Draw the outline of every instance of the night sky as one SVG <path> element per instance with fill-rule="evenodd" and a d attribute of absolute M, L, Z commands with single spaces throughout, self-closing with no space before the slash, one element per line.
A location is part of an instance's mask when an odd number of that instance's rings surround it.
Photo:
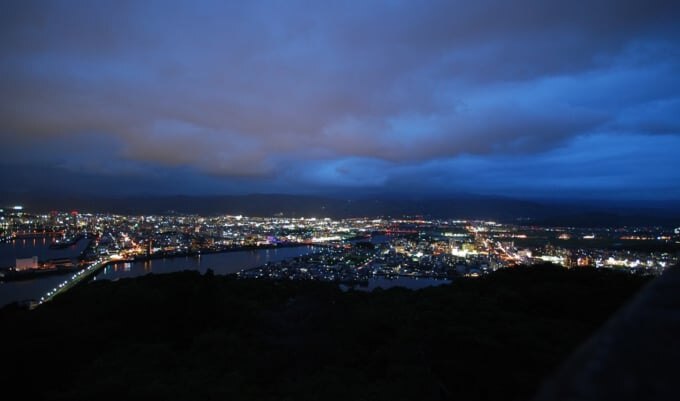
<path fill-rule="evenodd" d="M 647 0 L 573 1 L 524 0 L 512 1 L 239 1 L 19 1 L 3 1 L 0 7 L 0 178 L 3 192 L 44 192 L 110 195 L 284 193 L 323 194 L 486 194 L 526 198 L 631 199 L 666 200 L 680 198 L 680 2 Z"/>

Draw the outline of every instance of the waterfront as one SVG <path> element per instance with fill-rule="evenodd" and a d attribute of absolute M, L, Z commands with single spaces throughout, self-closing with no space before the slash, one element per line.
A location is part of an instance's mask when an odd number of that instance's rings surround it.
<path fill-rule="evenodd" d="M 553 263 L 569 268 L 582 267 L 610 268 L 637 274 L 659 274 L 667 267 L 676 264 L 679 258 L 680 228 L 656 227 L 627 227 L 614 229 L 524 226 L 477 220 L 425 220 L 420 218 L 378 219 L 357 218 L 340 220 L 308 218 L 185 215 L 129 216 L 102 214 L 52 213 L 48 215 L 33 215 L 23 211 L 4 213 L 4 228 L 17 227 L 24 231 L 68 232 L 69 238 L 89 234 L 92 241 L 84 240 L 64 249 L 50 249 L 50 237 L 19 239 L 0 244 L 0 267 L 14 265 L 17 258 L 37 257 L 41 261 L 62 258 L 76 259 L 80 253 L 92 263 L 99 262 L 83 280 L 107 280 L 192 270 L 204 273 L 209 269 L 219 275 L 237 273 L 239 277 L 269 280 L 316 280 L 340 283 L 362 283 L 358 290 L 369 290 L 398 286 L 415 289 L 431 285 L 457 277 L 480 277 L 500 269 L 514 266 Z M 38 300 L 55 288 L 67 288 L 68 277 L 53 271 L 54 275 L 35 275 L 34 279 L 0 285 L 0 306 L 15 301 Z M 384 277 L 400 277 L 395 281 Z"/>
<path fill-rule="evenodd" d="M 82 240 L 72 246 L 61 249 L 55 249 L 49 248 L 53 237 L 20 238 L 0 244 L 0 267 L 13 267 L 17 258 L 22 258 L 36 256 L 41 260 L 64 258 L 76 259 L 87 246 L 89 240 Z M 55 287 L 65 279 L 65 274 L 46 274 L 46 275 L 26 280 L 4 282 L 0 280 L 0 307 L 13 302 L 31 299 L 38 299 L 51 289 Z"/>
<path fill-rule="evenodd" d="M 204 274 L 209 268 L 216 274 L 225 275 L 235 273 L 243 269 L 247 269 L 262 265 L 269 262 L 276 262 L 317 252 L 322 248 L 311 246 L 301 246 L 299 247 L 288 247 L 206 254 L 198 256 L 187 256 L 157 259 L 142 261 L 112 263 L 104 268 L 100 273 L 95 276 L 96 280 L 106 279 L 111 280 L 141 276 L 149 273 L 160 274 L 176 272 L 186 270 L 196 270 Z"/>
<path fill-rule="evenodd" d="M 179 257 L 130 262 L 119 262 L 108 265 L 99 273 L 95 276 L 94 280 L 115 280 L 140 276 L 151 273 L 160 274 L 176 272 L 186 270 L 196 270 L 204 274 L 209 268 L 216 274 L 231 274 L 243 269 L 255 267 L 268 262 L 275 262 L 316 252 L 321 248 L 312 246 L 292 247 L 216 253 L 193 257 Z M 0 282 L 0 307 L 13 302 L 19 302 L 32 299 L 38 299 L 50 290 L 54 288 L 64 281 L 68 275 L 51 275 L 28 280 L 5 282 Z M 37 248 L 33 249 L 25 243 L 18 244 L 26 252 L 42 252 L 43 242 L 41 238 L 36 242 Z M 80 243 L 72 248 L 68 248 L 71 252 L 82 251 L 86 245 Z M 45 247 L 50 246 L 48 241 Z"/>
<path fill-rule="evenodd" d="M 13 302 L 20 302 L 33 299 L 37 300 L 41 297 L 64 281 L 69 275 L 56 274 L 27 280 L 0 282 L 0 308 Z"/>
<path fill-rule="evenodd" d="M 148 274 L 164 274 L 188 270 L 196 270 L 203 274 L 209 269 L 220 275 L 233 274 L 245 269 L 250 269 L 270 263 L 275 263 L 323 251 L 324 247 L 308 246 L 300 246 L 206 254 L 199 256 L 186 256 L 128 262 L 118 262 L 109 264 L 95 276 L 93 280 L 109 280 L 114 281 L 124 278 L 130 278 L 142 276 Z M 39 298 L 64 281 L 66 275 L 49 275 L 28 280 L 5 282 L 0 282 L 0 307 L 13 302 L 19 302 Z M 446 279 L 400 277 L 392 279 L 384 277 L 371 277 L 366 285 L 356 285 L 352 287 L 356 290 L 371 291 L 377 288 L 388 289 L 394 287 L 400 287 L 415 289 L 446 284 L 451 281 Z M 71 252 L 85 247 L 81 243 L 71 249 Z M 22 244 L 25 250 L 29 250 L 26 244 Z M 42 246 L 43 240 L 35 242 Z M 342 285 L 345 290 L 350 287 Z"/>
<path fill-rule="evenodd" d="M 80 240 L 75 244 L 66 248 L 58 249 L 49 248 L 54 238 L 49 236 L 42 236 L 44 237 L 25 238 L 14 239 L 8 242 L 0 243 L 0 268 L 14 267 L 17 258 L 29 258 L 35 256 L 42 261 L 52 259 L 58 259 L 65 258 L 76 259 L 79 255 L 87 246 L 89 240 Z"/>

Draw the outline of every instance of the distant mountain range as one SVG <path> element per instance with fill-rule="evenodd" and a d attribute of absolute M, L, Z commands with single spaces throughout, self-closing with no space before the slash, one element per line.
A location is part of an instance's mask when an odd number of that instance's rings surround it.
<path fill-rule="evenodd" d="M 205 196 L 145 196 L 116 198 L 108 197 L 47 197 L 43 195 L 0 195 L 0 205 L 22 204 L 28 211 L 43 212 L 54 210 L 78 210 L 82 212 L 105 212 L 125 214 L 163 214 L 178 213 L 207 215 L 224 214 L 259 216 L 314 217 L 320 218 L 421 216 L 427 218 L 489 219 L 507 222 L 561 226 L 602 226 L 647 225 L 680 226 L 680 205 L 676 202 L 655 203 L 629 202 L 580 202 L 532 201 L 498 197 L 466 195 L 438 198 L 375 197 L 344 199 L 337 197 L 272 194 Z"/>

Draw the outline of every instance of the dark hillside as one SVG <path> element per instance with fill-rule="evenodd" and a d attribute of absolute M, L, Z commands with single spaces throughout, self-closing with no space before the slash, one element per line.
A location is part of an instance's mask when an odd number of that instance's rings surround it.
<path fill-rule="evenodd" d="M 646 278 L 593 270 L 567 271 L 549 266 L 500 271 L 484 279 L 458 281 L 450 285 L 416 291 L 400 289 L 342 293 L 336 286 L 312 282 L 279 282 L 251 281 L 187 272 L 84 285 L 31 312 L 8 307 L 0 311 L 4 394 L 21 394 L 23 399 L 92 400 L 156 399 L 169 400 L 249 399 L 256 400 L 522 400 L 530 398 L 546 375 L 646 282 Z"/>

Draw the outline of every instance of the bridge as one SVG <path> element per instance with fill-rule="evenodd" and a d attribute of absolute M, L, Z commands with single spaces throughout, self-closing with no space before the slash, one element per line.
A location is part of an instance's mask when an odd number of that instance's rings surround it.
<path fill-rule="evenodd" d="M 74 274 L 68 279 L 61 283 L 56 287 L 51 290 L 44 296 L 43 296 L 35 307 L 52 300 L 56 296 L 65 292 L 98 273 L 102 268 L 112 261 L 112 259 L 106 258 L 107 259 L 102 258 L 100 259 Z"/>

